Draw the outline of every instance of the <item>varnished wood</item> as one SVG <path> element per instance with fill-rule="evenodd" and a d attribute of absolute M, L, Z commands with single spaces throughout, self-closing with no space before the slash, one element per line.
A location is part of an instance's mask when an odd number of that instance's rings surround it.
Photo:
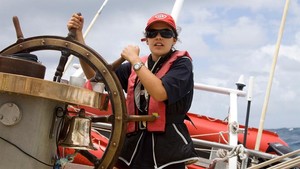
<path fill-rule="evenodd" d="M 103 94 L 88 90 L 84 88 L 73 86 L 66 84 L 54 82 L 36 78 L 31 77 L 0 72 L 0 92 L 9 92 L 27 95 L 44 98 L 72 104 L 79 105 L 88 106 L 98 108 L 100 108 L 101 99 L 105 99 L 103 98 L 107 97 Z"/>

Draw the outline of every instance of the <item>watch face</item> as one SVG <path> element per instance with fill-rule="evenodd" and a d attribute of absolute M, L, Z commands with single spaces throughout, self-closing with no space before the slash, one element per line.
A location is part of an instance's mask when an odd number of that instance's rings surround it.
<path fill-rule="evenodd" d="M 136 71 L 140 69 L 142 67 L 143 63 L 139 63 L 141 62 L 134 64 L 133 69 Z"/>
<path fill-rule="evenodd" d="M 135 64 L 134 67 L 135 70 L 138 70 L 140 66 L 139 64 Z"/>

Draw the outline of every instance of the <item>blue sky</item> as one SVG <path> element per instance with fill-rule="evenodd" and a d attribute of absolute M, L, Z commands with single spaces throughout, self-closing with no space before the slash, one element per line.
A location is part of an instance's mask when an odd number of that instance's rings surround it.
<path fill-rule="evenodd" d="M 182 50 L 188 50 L 193 58 L 195 82 L 229 88 L 236 88 L 235 84 L 241 74 L 243 75 L 247 86 L 250 76 L 254 76 L 254 86 L 249 125 L 258 128 L 267 86 L 280 25 L 282 17 L 285 1 L 261 0 L 248 1 L 230 0 L 225 1 L 217 0 L 185 0 L 177 20 L 177 25 L 182 29 L 179 35 L 180 41 L 175 48 Z M 118 58 L 121 51 L 126 45 L 131 44 L 139 45 L 141 49 L 141 55 L 147 55 L 149 51 L 146 44 L 140 42 L 144 28 L 149 17 L 158 12 L 171 13 L 175 0 L 129 0 L 123 1 L 109 0 L 98 19 L 86 38 L 86 43 L 104 57 L 108 62 L 112 62 Z M 85 18 L 85 28 L 87 28 L 103 1 L 63 0 L 42 1 L 38 0 L 2 0 L 0 8 L 0 40 L 0 50 L 17 41 L 12 22 L 12 16 L 18 16 L 25 38 L 43 35 L 67 36 L 66 24 L 72 13 L 81 12 Z M 299 31 L 300 17 L 299 1 L 291 1 L 290 3 L 276 68 L 266 117 L 264 125 L 267 128 L 300 127 L 298 118 L 300 101 L 298 97 L 300 93 L 300 82 L 299 78 L 300 70 L 300 35 Z M 229 109 L 229 97 L 196 90 L 191 112 L 221 119 L 226 119 Z M 52 79 L 59 59 L 60 54 L 38 53 L 39 58 L 47 67 L 46 78 Z M 239 123 L 244 124 L 246 112 L 247 99 L 239 98 L 238 117 Z M 65 73 L 66 79 L 75 69 L 71 68 Z M 78 62 L 74 58 L 74 63 Z"/>

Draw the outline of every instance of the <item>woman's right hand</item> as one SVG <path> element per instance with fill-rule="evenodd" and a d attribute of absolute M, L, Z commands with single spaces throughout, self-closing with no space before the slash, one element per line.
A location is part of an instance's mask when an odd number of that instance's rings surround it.
<path fill-rule="evenodd" d="M 68 22 L 67 25 L 68 30 L 72 29 L 72 28 L 76 29 L 80 31 L 82 31 L 84 23 L 84 19 L 83 16 L 79 15 L 75 13 L 75 15 L 74 13 Z"/>
<path fill-rule="evenodd" d="M 82 36 L 82 31 L 84 23 L 84 19 L 83 16 L 82 16 L 78 14 L 74 13 L 71 17 L 67 24 L 67 27 L 69 31 L 72 29 L 76 29 L 76 33 L 77 37 L 76 39 L 81 38 L 77 36 Z"/>
<path fill-rule="evenodd" d="M 83 27 L 84 23 L 84 17 L 82 15 L 75 13 L 74 13 L 69 20 L 67 24 L 67 27 L 70 32 L 71 29 L 75 29 L 76 31 L 75 39 L 79 42 L 83 44 L 85 44 L 84 38 L 82 32 Z M 88 80 L 89 79 L 95 76 L 95 71 L 84 61 L 80 59 L 79 60 L 84 73 Z"/>

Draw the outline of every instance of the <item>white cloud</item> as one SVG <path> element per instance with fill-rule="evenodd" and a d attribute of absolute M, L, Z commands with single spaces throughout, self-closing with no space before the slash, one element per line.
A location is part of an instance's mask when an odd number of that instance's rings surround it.
<path fill-rule="evenodd" d="M 250 18 L 244 16 L 239 18 L 238 17 L 237 21 L 232 24 L 228 25 L 222 25 L 223 27 L 221 31 L 217 36 L 216 39 L 220 42 L 222 46 L 231 48 L 246 48 L 258 46 L 266 41 L 266 36 L 264 31 L 258 24 L 258 23 Z"/>
<path fill-rule="evenodd" d="M 286 57 L 290 59 L 295 61 L 300 62 L 300 46 L 296 45 L 293 45 L 289 46 L 282 46 L 281 49 L 281 53 L 280 51 L 281 56 Z"/>

